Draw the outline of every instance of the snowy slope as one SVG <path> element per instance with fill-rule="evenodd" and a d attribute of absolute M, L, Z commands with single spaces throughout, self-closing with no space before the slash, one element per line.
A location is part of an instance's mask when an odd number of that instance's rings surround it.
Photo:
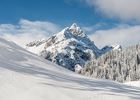
<path fill-rule="evenodd" d="M 0 38 L 0 100 L 58 100 L 56 99 L 63 100 L 139 100 L 140 98 L 140 88 L 136 88 L 127 86 L 110 81 L 101 80 L 97 80 L 81 76 L 61 67 L 39 57 L 23 49 L 12 43 L 7 41 Z"/>

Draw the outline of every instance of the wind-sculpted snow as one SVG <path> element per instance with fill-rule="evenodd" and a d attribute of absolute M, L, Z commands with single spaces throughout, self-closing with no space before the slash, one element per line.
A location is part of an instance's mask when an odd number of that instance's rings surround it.
<path fill-rule="evenodd" d="M 12 43 L 0 38 L 0 100 L 58 100 L 56 99 L 65 100 L 113 100 L 139 100 L 140 98 L 140 88 L 137 88 L 128 86 L 114 82 L 110 81 L 102 80 L 97 80 L 85 77 L 74 73 L 64 68 L 54 64 L 31 53 L 19 47 L 13 43 Z"/>
<path fill-rule="evenodd" d="M 87 75 L 96 78 L 109 79 L 114 80 L 119 82 L 123 82 L 134 81 L 140 80 L 140 45 L 138 44 L 139 45 L 132 46 L 128 48 L 121 51 L 112 51 L 103 55 L 97 59 L 90 62 L 86 64 L 84 69 L 82 69 L 81 73 L 85 75 Z"/>

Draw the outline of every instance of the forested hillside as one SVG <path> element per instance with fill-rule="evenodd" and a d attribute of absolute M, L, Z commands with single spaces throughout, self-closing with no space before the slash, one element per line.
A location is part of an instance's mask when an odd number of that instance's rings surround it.
<path fill-rule="evenodd" d="M 112 51 L 107 53 L 106 54 L 101 56 L 97 59 L 93 59 L 93 61 L 87 63 L 84 68 L 80 73 L 82 74 L 96 78 L 99 78 L 108 79 L 120 82 L 133 81 L 140 80 L 140 44 L 137 45 L 133 46 L 132 46 L 123 50 L 119 51 L 119 50 Z"/>

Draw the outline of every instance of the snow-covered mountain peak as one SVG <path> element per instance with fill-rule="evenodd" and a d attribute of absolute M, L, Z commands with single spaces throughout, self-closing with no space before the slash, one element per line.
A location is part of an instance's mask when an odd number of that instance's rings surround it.
<path fill-rule="evenodd" d="M 75 23 L 73 23 L 70 28 L 71 29 L 75 29 L 79 26 Z"/>
<path fill-rule="evenodd" d="M 69 31 L 73 34 L 77 36 L 86 37 L 87 37 L 87 36 L 81 28 L 75 23 L 73 23 L 69 29 Z"/>
<path fill-rule="evenodd" d="M 75 65 L 78 65 L 82 67 L 84 66 L 86 62 L 96 58 L 105 53 L 111 50 L 119 49 L 120 46 L 107 46 L 102 49 L 101 50 L 97 48 L 93 41 L 91 41 L 81 28 L 76 24 L 74 22 L 71 27 L 67 27 L 63 29 L 63 30 L 58 33 L 53 35 L 53 36 L 48 39 L 41 40 L 32 42 L 26 45 L 28 50 L 44 57 L 44 58 L 49 60 L 62 66 L 72 70 L 75 70 Z"/>
<path fill-rule="evenodd" d="M 53 35 L 53 36 L 46 40 L 40 41 L 32 42 L 28 44 L 27 45 L 27 49 L 30 51 L 42 56 L 47 59 L 53 62 L 65 67 L 69 69 L 74 70 L 75 65 L 78 64 L 82 66 L 89 60 L 94 58 L 101 54 L 101 51 L 95 46 L 94 42 L 89 39 L 88 37 L 78 25 L 74 23 L 71 27 L 67 27 L 63 29 L 63 30 L 58 33 Z M 30 44 L 32 45 L 29 45 Z"/>

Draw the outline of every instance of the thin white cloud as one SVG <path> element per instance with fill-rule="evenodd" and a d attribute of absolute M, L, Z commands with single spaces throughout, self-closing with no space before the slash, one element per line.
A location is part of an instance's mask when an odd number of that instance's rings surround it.
<path fill-rule="evenodd" d="M 21 19 L 17 25 L 9 24 L 0 24 L 0 36 L 7 39 L 11 41 L 13 41 L 21 46 L 23 46 L 24 47 L 27 42 L 28 44 L 28 42 L 44 38 L 47 38 L 53 34 L 59 31 L 60 29 L 61 28 L 57 25 L 50 22 L 35 21 L 31 21 L 23 19 L 22 20 Z"/>
<path fill-rule="evenodd" d="M 94 41 L 97 46 L 101 48 L 106 45 L 120 44 L 121 45 L 125 47 L 128 46 L 135 44 L 136 44 L 140 43 L 140 25 L 133 26 L 123 25 L 119 25 L 119 26 L 112 29 L 104 30 L 99 30 L 94 33 L 95 34 L 90 35 L 91 39 Z"/>
<path fill-rule="evenodd" d="M 125 21 L 130 20 L 140 21 L 140 12 L 139 14 L 140 8 L 140 0 L 79 0 L 81 1 L 85 1 L 91 6 L 95 6 L 93 7 L 107 16 L 110 17 L 115 17 Z"/>

